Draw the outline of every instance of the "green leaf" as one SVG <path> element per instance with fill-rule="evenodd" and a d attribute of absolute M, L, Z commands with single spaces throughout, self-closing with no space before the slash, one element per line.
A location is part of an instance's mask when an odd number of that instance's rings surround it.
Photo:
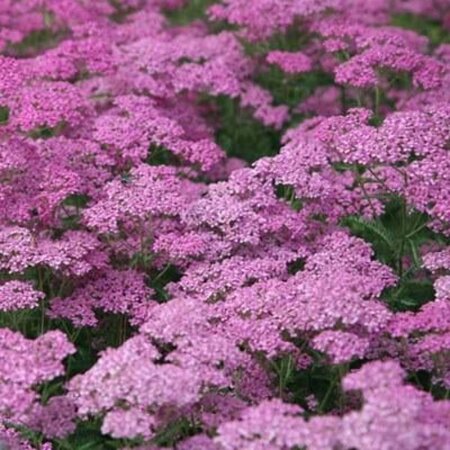
<path fill-rule="evenodd" d="M 348 224 L 356 233 L 369 234 L 373 234 L 385 243 L 391 250 L 395 250 L 397 240 L 393 233 L 379 220 L 370 222 L 360 217 L 351 217 L 346 220 Z"/>

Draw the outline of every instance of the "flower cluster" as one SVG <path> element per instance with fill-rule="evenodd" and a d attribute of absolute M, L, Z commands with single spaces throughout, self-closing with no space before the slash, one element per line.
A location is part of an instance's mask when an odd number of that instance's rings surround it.
<path fill-rule="evenodd" d="M 51 380 L 64 374 L 64 367 L 62 360 L 76 351 L 75 347 L 68 341 L 66 336 L 61 331 L 50 331 L 35 340 L 27 340 L 19 333 L 3 328 L 1 332 L 0 341 L 0 358 L 2 362 L 0 377 L 1 381 L 2 398 L 0 406 L 0 414 L 6 421 L 21 424 L 27 424 L 34 421 L 38 412 L 43 407 L 39 403 L 39 394 L 33 389 L 38 385 Z"/>
<path fill-rule="evenodd" d="M 91 448 L 210 450 L 381 450 L 450 450 L 450 45 L 450 0 L 201 0 L 0 0 L 0 449 L 35 450 Z"/>

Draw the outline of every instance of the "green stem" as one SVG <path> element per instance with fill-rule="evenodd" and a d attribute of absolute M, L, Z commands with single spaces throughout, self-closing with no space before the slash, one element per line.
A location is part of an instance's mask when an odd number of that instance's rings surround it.
<path fill-rule="evenodd" d="M 407 239 L 408 239 L 412 237 L 422 230 L 428 226 L 428 222 L 426 222 L 419 227 L 415 229 L 404 237 Z"/>
<path fill-rule="evenodd" d="M 358 107 L 362 107 L 363 105 L 362 98 L 360 90 L 357 90 L 356 98 L 357 104 Z"/>
<path fill-rule="evenodd" d="M 373 204 L 369 194 L 366 189 L 362 180 L 360 176 L 357 177 L 357 182 L 361 189 L 363 193 L 364 198 L 367 200 L 374 216 L 375 217 L 377 216 L 377 212 Z"/>
<path fill-rule="evenodd" d="M 168 271 L 171 266 L 171 264 L 169 263 L 167 263 L 163 270 L 160 272 L 158 274 L 153 280 L 154 283 L 164 276 L 167 271 Z"/>
<path fill-rule="evenodd" d="M 40 301 L 40 327 L 39 327 L 41 336 L 43 333 L 44 335 L 45 327 L 45 298 Z M 44 292 L 44 275 L 42 272 L 43 269 L 40 267 L 36 270 L 38 270 L 38 289 L 40 292 Z"/>
<path fill-rule="evenodd" d="M 336 385 L 336 378 L 334 378 L 330 383 L 324 397 L 323 398 L 318 408 L 318 412 L 321 413 L 325 412 L 324 411 L 324 408 L 330 397 Z"/>
<path fill-rule="evenodd" d="M 381 92 L 378 86 L 376 87 L 375 88 L 375 93 L 374 110 L 374 114 L 376 119 L 378 120 L 380 117 L 379 113 L 381 100 Z"/>
<path fill-rule="evenodd" d="M 401 279 L 403 275 L 403 258 L 405 250 L 406 236 L 406 229 L 407 213 L 406 202 L 402 199 L 401 214 L 401 238 L 399 250 L 398 255 L 398 274 Z"/>

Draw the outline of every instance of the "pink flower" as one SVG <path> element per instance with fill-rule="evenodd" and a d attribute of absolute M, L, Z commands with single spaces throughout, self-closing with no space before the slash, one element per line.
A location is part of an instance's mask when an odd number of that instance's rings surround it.
<path fill-rule="evenodd" d="M 43 299 L 45 295 L 41 292 L 34 290 L 31 284 L 29 283 L 18 281 L 10 281 L 0 286 L 0 311 L 11 311 L 28 308 L 33 308 L 38 305 L 39 301 Z"/>
<path fill-rule="evenodd" d="M 310 58 L 306 55 L 300 52 L 293 52 L 273 51 L 267 54 L 266 59 L 268 63 L 277 65 L 285 72 L 291 74 L 295 74 L 310 71 L 312 67 L 312 63 Z"/>

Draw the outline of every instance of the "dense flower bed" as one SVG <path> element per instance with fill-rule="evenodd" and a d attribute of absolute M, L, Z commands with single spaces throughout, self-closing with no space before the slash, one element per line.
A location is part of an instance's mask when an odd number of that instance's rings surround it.
<path fill-rule="evenodd" d="M 450 450 L 450 0 L 85 0 L 0 0 L 0 449 L 19 449 L 336 450 Z"/>

